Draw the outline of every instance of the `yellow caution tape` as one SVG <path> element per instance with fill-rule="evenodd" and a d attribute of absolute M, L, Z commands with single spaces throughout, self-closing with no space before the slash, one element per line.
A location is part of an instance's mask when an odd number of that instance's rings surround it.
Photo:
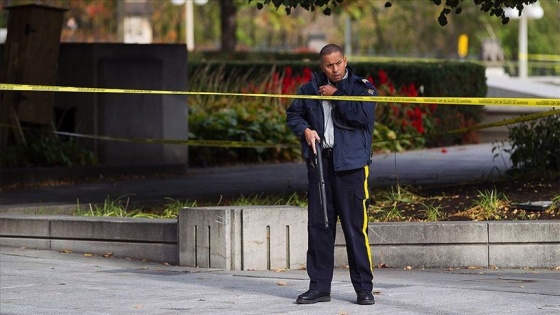
<path fill-rule="evenodd" d="M 390 61 L 399 62 L 448 62 L 450 61 L 445 59 L 431 58 L 405 57 L 391 57 L 375 56 L 353 55 L 348 56 L 348 60 L 354 62 L 392 62 Z M 529 60 L 545 61 L 560 62 L 560 55 L 533 54 L 525 54 Z M 471 63 L 476 63 L 483 64 L 486 62 L 479 60 L 467 60 Z"/>
<path fill-rule="evenodd" d="M 155 139 L 133 138 L 124 138 L 105 136 L 99 136 L 66 132 L 56 131 L 55 133 L 59 135 L 64 135 L 73 137 L 94 139 L 114 141 L 127 142 L 143 143 L 166 144 L 185 145 L 194 146 L 217 147 L 251 148 L 256 147 L 281 148 L 296 147 L 296 144 L 280 144 L 261 142 L 230 141 L 226 140 L 192 140 L 170 139 Z"/>
<path fill-rule="evenodd" d="M 124 138 L 105 136 L 99 136 L 66 132 L 56 131 L 53 133 L 72 137 L 93 139 L 113 141 L 141 143 L 169 144 L 180 145 L 216 147 L 251 148 L 259 147 L 272 148 L 290 148 L 299 147 L 299 143 L 289 144 L 281 144 L 262 142 L 231 141 L 227 140 L 192 140 L 170 139 L 155 139 L 133 138 Z M 497 122 L 485 124 L 451 130 L 442 132 L 420 135 L 404 137 L 388 140 L 383 140 L 373 141 L 374 144 L 378 143 L 417 138 L 430 137 L 461 133 L 478 130 L 524 122 L 559 114 L 560 114 L 560 109 L 526 115 Z M 14 126 L 0 124 L 0 127 L 5 127 L 9 128 Z M 46 133 L 51 131 L 44 130 Z M 27 130 L 32 128 L 23 128 Z"/>
<path fill-rule="evenodd" d="M 523 122 L 534 120 L 554 115 L 560 115 L 560 109 L 559 109 L 525 115 L 497 122 L 483 124 L 462 128 L 441 132 L 415 136 L 403 137 L 397 138 L 392 140 L 388 140 L 374 141 L 374 143 L 381 142 L 387 142 L 397 140 L 402 140 L 415 138 L 428 137 L 433 137 L 452 134 L 465 133 L 471 131 L 486 129 L 490 128 L 503 126 Z"/>
<path fill-rule="evenodd" d="M 94 88 L 80 87 L 57 86 L 37 85 L 13 84 L 0 83 L 0 90 L 13 91 L 38 91 L 61 92 L 94 93 L 146 94 L 187 95 L 213 95 L 228 96 L 251 97 L 286 98 L 338 100 L 361 101 L 390 102 L 407 103 L 430 104 L 467 105 L 498 106 L 521 106 L 544 107 L 553 107 L 560 106 L 560 98 L 549 99 L 535 98 L 479 98 L 457 97 L 402 97 L 380 96 L 336 96 L 269 94 L 255 94 L 235 93 L 213 92 L 191 91 L 155 90 L 131 89 Z"/>
<path fill-rule="evenodd" d="M 560 55 L 553 55 L 535 54 L 529 54 L 527 55 L 528 59 L 532 60 L 547 61 L 560 62 Z"/>

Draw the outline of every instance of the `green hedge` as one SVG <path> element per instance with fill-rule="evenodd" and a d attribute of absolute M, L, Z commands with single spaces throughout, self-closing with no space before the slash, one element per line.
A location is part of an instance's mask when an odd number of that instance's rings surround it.
<path fill-rule="evenodd" d="M 484 66 L 478 64 L 466 62 L 435 62 L 431 63 L 425 62 L 383 62 L 353 63 L 349 62 L 349 66 L 353 68 L 358 75 L 365 77 L 376 76 L 380 69 L 385 71 L 397 86 L 411 83 L 415 83 L 419 86 L 424 85 L 424 95 L 430 97 L 486 97 L 487 89 Z M 287 66 L 291 67 L 294 73 L 302 72 L 305 67 L 318 71 L 318 62 L 300 61 L 237 61 L 194 61 L 189 63 L 189 79 L 202 69 L 209 72 L 222 71 L 235 75 L 248 75 L 258 80 L 261 76 L 270 74 L 272 69 L 280 69 Z"/>
<path fill-rule="evenodd" d="M 366 78 L 370 78 L 379 89 L 379 72 L 383 71 L 397 90 L 412 84 L 423 91 L 423 96 L 432 97 L 486 97 L 487 89 L 484 66 L 467 62 L 348 62 L 356 73 Z M 268 58 L 260 57 L 253 54 L 240 54 L 246 59 L 229 61 L 224 59 L 217 61 L 204 60 L 207 56 L 196 61 L 189 62 L 189 90 L 196 91 L 270 93 L 270 83 L 264 89 L 262 82 L 275 82 L 276 78 L 304 73 L 304 69 L 318 71 L 318 61 L 300 61 L 304 59 L 316 58 L 316 55 L 290 55 L 291 60 L 286 60 L 284 55 L 273 55 Z M 248 134 L 255 132 L 242 130 L 247 126 L 254 125 L 255 121 L 239 121 L 242 106 L 263 112 L 259 122 L 259 133 L 266 134 L 269 141 L 277 143 L 290 139 L 284 126 L 275 125 L 282 121 L 277 115 L 283 115 L 283 110 L 269 110 L 269 106 L 287 106 L 291 100 L 278 101 L 269 99 L 229 97 L 225 100 L 219 97 L 189 97 L 191 109 L 190 128 L 193 138 L 212 140 L 244 140 L 255 137 Z M 199 148 L 191 147 L 191 160 L 196 161 L 201 154 L 205 156 L 203 164 L 214 164 L 219 163 L 217 156 L 230 155 L 238 158 L 227 160 L 233 163 L 276 160 L 281 156 L 281 160 L 298 158 L 298 149 L 287 149 L 289 153 L 274 151 L 272 155 L 269 149 L 228 149 Z M 436 132 L 471 126 L 481 121 L 482 106 L 458 106 L 440 105 L 432 112 L 425 114 L 435 116 L 428 118 L 438 122 L 433 124 Z M 465 134 L 428 137 L 420 144 L 424 146 L 434 146 L 473 143 L 477 142 L 475 132 Z M 235 113 L 231 124 L 227 126 L 227 112 Z M 378 110 L 389 110 L 388 104 L 379 104 Z M 219 123 L 204 123 L 205 120 L 211 121 L 221 116 Z M 416 147 L 411 145 L 398 145 L 404 149 Z M 269 127 L 266 121 L 276 121 Z M 236 132 L 223 132 L 228 128 Z M 278 139 L 270 138 L 278 133 Z M 219 126 L 214 133 L 213 126 Z M 230 138 L 233 133 L 237 138 Z"/>

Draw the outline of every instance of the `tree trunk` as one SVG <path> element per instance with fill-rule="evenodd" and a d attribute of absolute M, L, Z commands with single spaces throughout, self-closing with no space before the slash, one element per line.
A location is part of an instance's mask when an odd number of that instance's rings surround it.
<path fill-rule="evenodd" d="M 221 52 L 230 52 L 235 51 L 236 43 L 237 43 L 236 36 L 237 21 L 236 20 L 236 12 L 237 10 L 232 0 L 220 0 L 221 20 Z"/>

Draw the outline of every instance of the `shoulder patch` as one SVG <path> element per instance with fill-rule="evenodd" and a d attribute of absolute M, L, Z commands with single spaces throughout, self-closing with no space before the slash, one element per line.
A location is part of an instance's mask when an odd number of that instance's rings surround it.
<path fill-rule="evenodd" d="M 367 87 L 368 88 L 374 88 L 373 84 L 368 80 L 364 78 L 360 80 L 360 83 Z"/>
<path fill-rule="evenodd" d="M 370 95 L 376 96 L 377 94 L 377 92 L 375 88 L 371 82 L 367 79 L 363 78 L 361 79 L 361 83 L 365 85 L 366 89 L 365 92 Z"/>

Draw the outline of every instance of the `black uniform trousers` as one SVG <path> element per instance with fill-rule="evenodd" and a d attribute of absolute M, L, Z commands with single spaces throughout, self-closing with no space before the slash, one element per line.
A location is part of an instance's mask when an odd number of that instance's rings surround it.
<path fill-rule="evenodd" d="M 356 292 L 364 291 L 373 292 L 373 268 L 367 232 L 368 226 L 368 220 L 366 210 L 366 201 L 369 196 L 367 181 L 369 167 L 346 171 L 335 172 L 332 157 L 322 157 L 327 200 L 327 211 L 329 223 L 329 229 L 325 228 L 324 215 L 320 202 L 319 182 L 320 181 L 317 167 L 308 162 L 308 235 L 307 272 L 310 279 L 309 289 L 313 289 L 325 292 L 330 292 L 334 268 L 334 251 L 337 217 L 339 220 L 345 237 L 349 268 L 351 281 Z"/>

